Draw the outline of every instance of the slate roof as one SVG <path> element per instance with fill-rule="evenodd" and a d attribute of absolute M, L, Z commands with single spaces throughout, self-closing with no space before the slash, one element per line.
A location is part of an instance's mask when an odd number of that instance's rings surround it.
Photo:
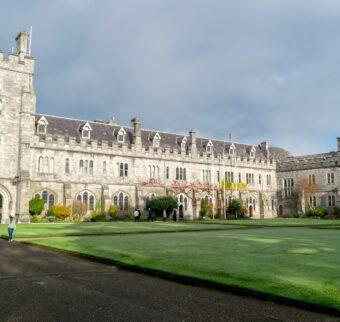
<path fill-rule="evenodd" d="M 47 131 L 47 135 L 57 136 L 74 137 L 78 143 L 81 139 L 81 128 L 88 122 L 92 128 L 91 135 L 91 140 L 97 140 L 99 144 L 103 141 L 107 141 L 110 147 L 113 142 L 117 142 L 117 134 L 120 129 L 124 128 L 127 134 L 128 142 L 131 144 L 133 140 L 133 128 L 105 123 L 72 119 L 61 117 L 52 116 L 40 114 L 36 114 L 36 123 L 43 115 L 48 122 Z M 141 129 L 141 137 L 143 146 L 153 148 L 152 141 L 155 134 L 158 132 L 161 138 L 160 143 L 160 148 L 169 148 L 175 150 L 180 149 L 182 140 L 186 136 L 189 143 L 189 135 L 184 135 L 168 133 L 159 131 L 145 130 Z M 229 148 L 232 142 L 197 137 L 196 145 L 199 154 L 206 151 L 206 146 L 210 140 L 213 145 L 213 151 L 215 155 L 228 154 Z M 247 158 L 253 145 L 234 143 L 237 156 Z M 256 148 L 255 158 L 265 158 L 265 155 L 258 145 Z"/>

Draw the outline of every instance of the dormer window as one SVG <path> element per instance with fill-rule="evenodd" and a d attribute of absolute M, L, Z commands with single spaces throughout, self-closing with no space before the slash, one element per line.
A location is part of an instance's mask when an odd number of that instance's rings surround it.
<path fill-rule="evenodd" d="M 158 148 L 160 146 L 160 142 L 161 138 L 159 134 L 160 133 L 156 133 L 153 139 L 153 147 Z"/>
<path fill-rule="evenodd" d="M 125 132 L 124 128 L 122 128 L 118 131 L 117 136 L 117 142 L 120 143 L 124 143 L 125 139 L 126 131 Z"/>
<path fill-rule="evenodd" d="M 48 123 L 45 117 L 42 117 L 38 120 L 37 125 L 37 132 L 40 134 L 46 134 L 47 130 L 47 127 Z"/>
<path fill-rule="evenodd" d="M 232 144 L 229 149 L 229 155 L 231 156 L 235 156 L 235 146 L 236 145 Z"/>
<path fill-rule="evenodd" d="M 90 139 L 91 137 L 91 133 L 92 129 L 89 123 L 87 122 L 81 129 L 82 135 L 82 139 Z"/>
<path fill-rule="evenodd" d="M 186 148 L 187 141 L 187 137 L 184 137 L 181 142 L 181 150 L 185 150 Z"/>
<path fill-rule="evenodd" d="M 255 156 L 255 154 L 256 150 L 254 146 L 253 146 L 250 151 L 249 154 L 250 158 L 254 158 Z"/>
<path fill-rule="evenodd" d="M 209 141 L 206 147 L 206 152 L 207 154 L 211 154 L 212 153 L 213 145 L 211 141 Z"/>

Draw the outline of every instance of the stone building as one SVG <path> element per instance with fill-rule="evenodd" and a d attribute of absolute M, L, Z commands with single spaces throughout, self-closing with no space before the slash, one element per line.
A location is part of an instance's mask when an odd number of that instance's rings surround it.
<path fill-rule="evenodd" d="M 250 145 L 198 137 L 194 130 L 184 135 L 147 130 L 142 128 L 138 118 L 133 118 L 130 127 L 119 125 L 113 117 L 110 121 L 87 121 L 37 114 L 35 104 L 36 99 L 33 84 L 35 59 L 28 55 L 28 33 L 22 31 L 16 38 L 17 45 L 16 52 L 5 57 L 0 50 L 0 210 L 1 222 L 8 222 L 10 215 L 18 214 L 21 221 L 28 221 L 28 202 L 37 195 L 45 200 L 46 209 L 53 204 L 71 205 L 76 200 L 86 203 L 90 211 L 99 205 L 106 211 L 110 204 L 115 204 L 120 211 L 126 211 L 135 207 L 144 208 L 147 199 L 161 195 L 172 195 L 178 200 L 180 217 L 191 219 L 198 217 L 201 200 L 205 199 L 212 203 L 214 212 L 219 208 L 224 212 L 232 198 L 241 198 L 249 210 L 249 215 L 255 218 L 266 218 L 290 214 L 297 210 L 293 198 L 294 183 L 301 176 L 314 175 L 314 181 L 322 181 L 322 190 L 315 195 L 317 205 L 333 207 L 340 204 L 339 188 L 340 176 L 339 166 L 340 150 L 338 138 L 338 152 L 307 157 L 287 157 L 284 149 L 270 148 L 266 142 L 256 145 Z M 235 184 L 221 190 L 218 184 L 224 179 Z"/>

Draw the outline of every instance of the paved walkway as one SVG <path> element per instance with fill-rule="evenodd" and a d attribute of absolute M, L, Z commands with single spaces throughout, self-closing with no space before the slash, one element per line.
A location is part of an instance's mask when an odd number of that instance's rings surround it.
<path fill-rule="evenodd" d="M 112 266 L 97 263 L 83 259 L 14 242 L 10 244 L 4 240 L 0 240 L 0 321 L 102 321 L 106 320 L 135 321 L 259 321 L 339 321 L 340 319 L 302 310 L 296 308 L 203 288 L 184 285 L 177 283 L 122 270 Z"/>

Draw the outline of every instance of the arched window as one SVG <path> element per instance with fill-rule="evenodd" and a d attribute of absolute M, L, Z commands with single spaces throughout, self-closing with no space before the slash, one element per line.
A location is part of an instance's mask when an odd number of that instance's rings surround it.
<path fill-rule="evenodd" d="M 186 195 L 182 194 L 181 194 L 177 196 L 178 207 L 182 206 L 185 211 L 189 210 L 188 209 L 188 199 Z"/>
<path fill-rule="evenodd" d="M 86 190 L 85 191 L 78 193 L 76 197 L 76 200 L 81 202 L 87 206 L 88 210 L 94 210 L 95 208 L 95 196 L 90 192 Z"/>
<path fill-rule="evenodd" d="M 115 195 L 114 194 L 113 201 L 114 205 L 116 206 L 118 210 L 128 210 L 129 208 L 129 200 L 128 195 L 123 192 L 120 192 Z"/>
<path fill-rule="evenodd" d="M 52 194 L 49 195 L 48 203 L 49 207 L 53 206 L 54 204 L 54 195 Z"/>
<path fill-rule="evenodd" d="M 89 200 L 89 208 L 90 210 L 94 210 L 94 196 L 92 195 L 90 195 Z"/>
<path fill-rule="evenodd" d="M 36 193 L 34 197 L 37 198 L 39 198 L 43 200 L 45 204 L 47 204 L 49 208 L 55 204 L 55 195 L 47 190 L 43 190 L 42 192 L 38 193 Z"/>
<path fill-rule="evenodd" d="M 42 194 L 42 199 L 43 199 L 45 203 L 47 203 L 49 198 L 47 197 L 49 196 L 47 191 L 43 191 Z"/>
<path fill-rule="evenodd" d="M 124 209 L 124 197 L 123 193 L 120 193 L 119 196 L 119 209 L 122 210 Z"/>
<path fill-rule="evenodd" d="M 70 173 L 69 158 L 66 158 L 65 161 L 65 174 L 69 174 Z"/>

